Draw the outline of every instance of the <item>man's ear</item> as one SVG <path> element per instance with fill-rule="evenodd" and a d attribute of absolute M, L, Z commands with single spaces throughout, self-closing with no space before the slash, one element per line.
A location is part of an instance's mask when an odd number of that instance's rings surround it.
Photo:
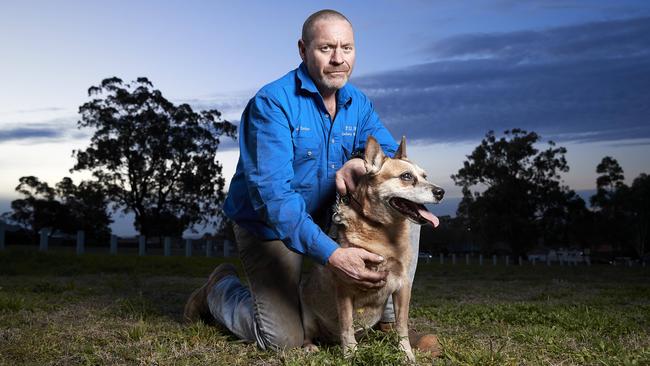
<path fill-rule="evenodd" d="M 395 159 L 405 159 L 407 158 L 406 151 L 406 141 L 405 136 L 402 136 L 402 138 L 399 146 L 394 156 Z"/>
<path fill-rule="evenodd" d="M 303 62 L 304 60 L 305 62 L 306 45 L 302 39 L 300 39 L 299 38 L 298 43 L 299 54 Z"/>
<path fill-rule="evenodd" d="M 385 156 L 381 147 L 373 136 L 369 136 L 366 143 L 364 159 L 365 163 L 366 170 L 368 174 L 374 174 L 380 171 Z"/>

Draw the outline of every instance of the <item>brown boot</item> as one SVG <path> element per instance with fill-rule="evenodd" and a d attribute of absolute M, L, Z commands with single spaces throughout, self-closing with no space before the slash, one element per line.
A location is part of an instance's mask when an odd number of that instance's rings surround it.
<path fill-rule="evenodd" d="M 215 268 L 208 278 L 207 282 L 192 293 L 185 305 L 183 317 L 184 321 L 189 323 L 201 320 L 207 323 L 213 322 L 213 317 L 211 316 L 207 300 L 208 293 L 217 282 L 227 276 L 237 276 L 237 271 L 235 266 L 229 263 L 224 263 Z"/>
<path fill-rule="evenodd" d="M 419 333 L 409 329 L 409 342 L 412 348 L 419 350 L 421 352 L 425 352 L 429 353 L 433 357 L 439 357 L 442 353 L 442 348 L 440 344 L 436 335 L 432 334 Z M 384 332 L 388 332 L 394 329 L 394 322 L 379 322 L 377 328 Z"/>

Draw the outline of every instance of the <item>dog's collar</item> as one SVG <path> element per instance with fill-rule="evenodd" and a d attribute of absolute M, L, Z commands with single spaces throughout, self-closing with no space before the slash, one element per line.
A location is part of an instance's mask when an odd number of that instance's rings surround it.
<path fill-rule="evenodd" d="M 357 213 L 363 217 L 366 217 L 363 213 L 361 205 L 358 201 L 352 194 L 348 192 L 348 194 L 341 196 L 338 192 L 336 195 L 336 201 L 333 209 L 332 220 L 336 224 L 343 224 L 343 218 L 340 212 L 340 206 L 343 205 L 349 206 L 354 209 Z"/>

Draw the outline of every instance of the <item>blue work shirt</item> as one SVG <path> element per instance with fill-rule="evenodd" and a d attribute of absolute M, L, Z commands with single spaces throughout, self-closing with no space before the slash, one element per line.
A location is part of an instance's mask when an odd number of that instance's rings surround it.
<path fill-rule="evenodd" d="M 328 210 L 335 198 L 335 173 L 350 158 L 352 153 L 363 150 L 368 136 L 374 136 L 388 155 L 393 155 L 397 147 L 394 139 L 380 121 L 369 99 L 360 91 L 348 83 L 337 92 L 337 114 L 332 122 L 322 98 L 303 63 L 298 68 L 262 88 L 248 103 L 243 113 L 239 129 L 240 155 L 235 174 L 231 181 L 224 207 L 225 214 L 237 224 L 263 240 L 280 239 L 292 251 L 308 255 L 324 265 L 338 245 L 322 231 L 318 224 L 326 224 Z"/>

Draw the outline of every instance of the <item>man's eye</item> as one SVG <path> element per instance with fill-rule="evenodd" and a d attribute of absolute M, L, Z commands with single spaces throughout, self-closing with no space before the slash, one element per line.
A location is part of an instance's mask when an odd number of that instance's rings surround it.
<path fill-rule="evenodd" d="M 404 172 L 400 177 L 402 180 L 407 181 L 412 181 L 413 179 L 413 175 L 411 173 L 407 172 Z"/>
<path fill-rule="evenodd" d="M 323 46 L 325 47 L 321 47 L 320 50 L 323 52 L 327 52 L 331 49 L 330 48 L 329 46 Z"/>

